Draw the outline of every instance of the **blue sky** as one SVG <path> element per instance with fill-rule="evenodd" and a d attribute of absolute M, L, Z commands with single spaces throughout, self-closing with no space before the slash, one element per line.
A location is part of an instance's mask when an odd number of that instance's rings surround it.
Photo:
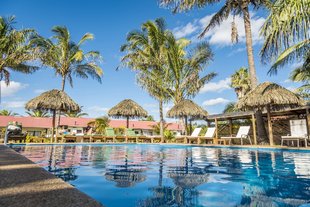
<path fill-rule="evenodd" d="M 177 37 L 186 37 L 192 40 L 193 44 L 200 41 L 209 41 L 215 55 L 212 63 L 206 68 L 205 72 L 217 72 L 218 76 L 205 86 L 199 94 L 194 98 L 195 102 L 202 106 L 211 114 L 221 112 L 227 102 L 236 100 L 235 92 L 229 87 L 229 77 L 234 71 L 243 66 L 247 66 L 247 60 L 242 19 L 237 16 L 236 20 L 240 42 L 234 46 L 230 42 L 230 29 L 231 17 L 221 26 L 209 31 L 204 40 L 198 40 L 196 37 L 215 11 L 219 8 L 219 5 L 186 13 L 172 14 L 169 9 L 160 8 L 157 0 L 108 1 L 94 0 L 68 0 L 64 1 L 58 0 L 0 0 L 0 16 L 16 15 L 16 28 L 34 28 L 44 37 L 52 37 L 51 28 L 56 25 L 66 25 L 70 31 L 73 40 L 78 41 L 85 32 L 93 33 L 95 37 L 94 41 L 88 42 L 82 47 L 86 50 L 99 50 L 104 59 L 102 66 L 104 74 L 101 84 L 91 79 L 87 80 L 75 78 L 73 89 L 68 84 L 65 91 L 82 106 L 84 110 L 92 117 L 104 116 L 107 110 L 125 98 L 133 99 L 146 109 L 152 115 L 158 119 L 158 111 L 157 102 L 138 86 L 135 81 L 135 74 L 128 69 L 116 71 L 121 55 L 119 48 L 125 41 L 126 34 L 133 29 L 138 29 L 143 22 L 160 17 L 165 18 L 169 29 L 173 30 Z M 25 102 L 44 91 L 60 87 L 60 77 L 56 77 L 52 69 L 48 68 L 42 68 L 37 72 L 31 75 L 26 75 L 18 73 L 12 73 L 11 84 L 8 88 L 3 88 L 3 95 L 0 109 L 6 108 L 23 115 L 25 111 L 23 107 Z M 252 11 L 252 27 L 257 75 L 260 82 L 267 81 L 276 82 L 291 89 L 296 88 L 296 84 L 287 80 L 288 76 L 294 65 L 288 66 L 279 72 L 277 76 L 266 76 L 270 65 L 262 65 L 259 58 L 259 51 L 262 44 L 262 40 L 258 33 L 266 15 L 266 11 Z M 172 104 L 166 104 L 165 109 L 171 108 Z"/>

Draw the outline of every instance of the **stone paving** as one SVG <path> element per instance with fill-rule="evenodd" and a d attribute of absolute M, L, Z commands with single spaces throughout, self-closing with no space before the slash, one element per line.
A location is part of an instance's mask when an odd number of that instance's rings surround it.
<path fill-rule="evenodd" d="M 7 207 L 81 207 L 102 207 L 102 205 L 96 201 L 67 183 L 44 170 L 44 169 L 35 164 L 31 161 L 4 145 L 0 145 L 0 206 Z"/>

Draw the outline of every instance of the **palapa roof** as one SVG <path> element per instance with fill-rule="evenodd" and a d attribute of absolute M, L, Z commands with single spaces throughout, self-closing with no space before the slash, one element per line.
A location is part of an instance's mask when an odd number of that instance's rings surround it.
<path fill-rule="evenodd" d="M 114 117 L 120 118 L 121 117 L 130 117 L 135 118 L 142 117 L 146 117 L 148 113 L 147 112 L 146 110 L 145 110 L 139 105 L 134 101 L 130 99 L 126 99 L 122 101 L 108 111 L 108 115 Z"/>
<path fill-rule="evenodd" d="M 268 82 L 264 82 L 256 87 L 256 88 L 252 90 L 236 103 L 237 108 L 242 109 L 249 110 L 257 108 L 264 109 L 269 104 L 272 110 L 278 110 L 299 107 L 297 106 L 302 106 L 306 104 L 304 100 L 300 96 L 285 88 L 275 83 Z"/>
<path fill-rule="evenodd" d="M 25 108 L 28 110 L 32 110 L 36 109 L 43 110 L 54 110 L 69 111 L 73 112 L 76 111 L 80 111 L 80 109 L 79 105 L 72 100 L 66 93 L 56 89 L 49 91 L 45 92 L 38 96 L 32 99 L 27 103 L 26 104 Z"/>
<path fill-rule="evenodd" d="M 204 183 L 208 182 L 209 176 L 209 174 L 201 174 L 191 173 L 187 174 L 173 173 L 169 173 L 168 175 L 173 181 L 175 185 L 184 188 L 194 188 Z"/>
<path fill-rule="evenodd" d="M 203 118 L 207 116 L 208 115 L 207 111 L 202 108 L 192 101 L 187 99 L 184 99 L 177 104 L 172 107 L 167 113 L 167 117 L 174 118 L 183 117 L 187 116 L 190 117 Z"/>

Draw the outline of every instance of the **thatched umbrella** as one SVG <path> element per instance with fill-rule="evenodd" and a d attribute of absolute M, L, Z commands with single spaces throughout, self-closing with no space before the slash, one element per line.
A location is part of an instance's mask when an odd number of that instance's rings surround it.
<path fill-rule="evenodd" d="M 147 111 L 143 109 L 143 108 L 134 101 L 130 99 L 126 99 L 122 101 L 108 111 L 108 115 L 113 117 L 120 118 L 125 117 L 127 120 L 127 128 L 129 128 L 129 118 L 136 118 L 143 117 L 147 117 Z"/>
<path fill-rule="evenodd" d="M 71 112 L 79 112 L 80 108 L 78 104 L 73 101 L 66 93 L 56 89 L 49 91 L 45 92 L 27 102 L 25 108 L 28 110 L 38 110 L 51 111 L 53 115 L 52 128 L 52 138 L 53 140 L 55 125 L 56 111 L 61 111 L 66 112 L 70 111 Z"/>
<path fill-rule="evenodd" d="M 200 118 L 201 119 L 205 118 L 208 114 L 207 111 L 206 111 L 192 101 L 187 99 L 184 99 L 172 107 L 167 113 L 167 117 L 172 118 L 184 118 L 185 120 L 185 125 L 186 129 L 187 129 L 187 121 L 188 117 L 194 118 L 196 119 Z M 187 133 L 186 130 L 184 131 Z"/>
<path fill-rule="evenodd" d="M 301 97 L 289 90 L 275 83 L 268 82 L 264 82 L 256 87 L 256 88 L 252 90 L 241 99 L 240 99 L 236 105 L 238 109 L 251 110 L 258 109 L 267 111 L 268 124 L 269 136 L 270 145 L 273 145 L 273 140 L 272 125 L 271 120 L 270 111 L 282 110 L 285 109 L 294 108 L 300 106 L 305 105 L 305 101 Z"/>

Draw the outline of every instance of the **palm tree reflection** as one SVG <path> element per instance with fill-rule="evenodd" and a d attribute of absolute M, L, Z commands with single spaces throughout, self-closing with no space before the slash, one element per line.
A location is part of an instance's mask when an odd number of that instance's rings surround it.
<path fill-rule="evenodd" d="M 142 173 L 145 171 L 145 170 L 143 165 L 135 164 L 129 164 L 128 159 L 126 154 L 124 165 L 114 165 L 107 167 L 107 170 L 105 174 L 105 177 L 107 180 L 116 182 L 116 186 L 119 187 L 131 187 L 138 183 L 142 182 L 146 180 L 146 175 Z"/>

